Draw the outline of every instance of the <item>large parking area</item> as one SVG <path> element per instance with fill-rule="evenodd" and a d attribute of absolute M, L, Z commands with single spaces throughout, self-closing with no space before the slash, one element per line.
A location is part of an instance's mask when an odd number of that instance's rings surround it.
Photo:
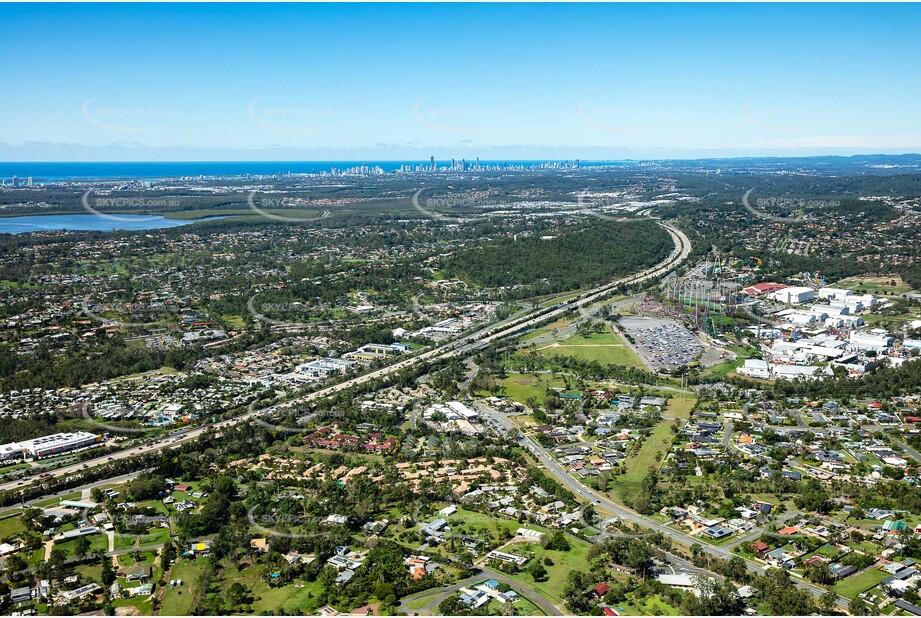
<path fill-rule="evenodd" d="M 680 366 L 689 364 L 698 358 L 703 349 L 702 345 L 687 328 L 672 320 L 636 317 L 621 318 L 619 325 L 634 339 L 636 350 L 650 368 L 657 371 L 671 371 Z"/>

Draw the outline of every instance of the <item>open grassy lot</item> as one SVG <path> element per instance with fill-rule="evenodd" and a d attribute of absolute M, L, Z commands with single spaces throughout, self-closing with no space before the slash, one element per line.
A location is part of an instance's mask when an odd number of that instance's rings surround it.
<path fill-rule="evenodd" d="M 505 393 L 509 399 L 522 403 L 526 403 L 529 398 L 533 397 L 540 404 L 542 404 L 547 394 L 547 387 L 560 387 L 564 386 L 563 380 L 559 378 L 554 378 L 549 375 L 541 374 L 536 375 L 522 374 L 510 374 L 507 378 L 503 379 L 502 383 L 505 389 Z"/>
<path fill-rule="evenodd" d="M 221 319 L 225 324 L 232 328 L 241 328 L 245 327 L 245 321 L 244 317 L 240 315 L 230 314 L 222 314 Z"/>
<path fill-rule="evenodd" d="M 491 536 L 499 540 L 498 532 L 503 529 L 513 536 L 522 525 L 518 521 L 485 513 L 481 513 L 459 508 L 456 512 L 447 518 L 448 522 L 454 533 Z M 549 530 L 540 526 L 528 524 L 532 528 L 545 532 Z"/>
<path fill-rule="evenodd" d="M 18 510 L 7 514 L 0 520 L 0 540 L 8 538 L 25 531 L 26 529 L 21 517 L 22 510 Z"/>
<path fill-rule="evenodd" d="M 724 361 L 707 368 L 704 372 L 704 375 L 711 377 L 723 377 L 733 372 L 744 364 L 744 358 L 737 358 Z"/>
<path fill-rule="evenodd" d="M 118 608 L 126 607 L 135 609 L 127 611 L 137 611 L 132 615 L 149 616 L 153 615 L 153 602 L 150 596 L 137 596 L 127 599 L 118 599 L 113 601 L 113 607 Z"/>
<path fill-rule="evenodd" d="M 615 486 L 611 496 L 613 500 L 621 500 L 621 495 L 633 495 L 638 488 L 650 468 L 659 466 L 665 454 L 670 448 L 674 438 L 672 427 L 676 421 L 672 419 L 688 419 L 697 401 L 692 397 L 683 395 L 678 395 L 670 398 L 665 414 L 670 420 L 663 420 L 657 424 L 646 438 L 638 452 L 627 457 L 624 464 L 626 470 L 624 474 L 614 477 Z"/>
<path fill-rule="evenodd" d="M 32 465 L 24 463 L 17 464 L 9 465 L 0 467 L 0 475 L 17 470 L 30 468 Z"/>
<path fill-rule="evenodd" d="M 98 583 L 101 583 L 102 565 L 97 563 L 91 564 L 81 564 L 74 567 L 74 570 L 84 578 L 92 580 Z"/>
<path fill-rule="evenodd" d="M 534 555 L 535 559 L 543 561 L 548 555 L 554 564 L 545 567 L 548 574 L 548 580 L 541 582 L 535 582 L 532 576 L 525 571 L 508 577 L 527 586 L 556 605 L 561 605 L 567 576 L 570 571 L 584 569 L 587 564 L 587 557 L 590 545 L 583 541 L 567 536 L 571 546 L 570 551 L 563 551 L 547 550 L 537 543 L 513 543 L 506 546 L 503 550 L 522 555 Z"/>
<path fill-rule="evenodd" d="M 189 614 L 196 582 L 204 567 L 204 561 L 182 559 L 175 563 L 170 570 L 169 579 L 182 580 L 183 586 L 165 590 L 161 606 L 161 615 L 169 615 L 176 616 Z"/>
<path fill-rule="evenodd" d="M 149 500 L 137 504 L 137 507 L 142 509 L 145 508 L 153 508 L 158 514 L 168 515 L 169 511 L 166 505 L 160 500 Z"/>
<path fill-rule="evenodd" d="M 411 610 L 420 610 L 430 603 L 435 596 L 442 590 L 436 589 L 429 594 L 424 594 L 418 597 L 412 599 L 406 602 L 406 606 Z"/>
<path fill-rule="evenodd" d="M 543 611 L 528 599 L 520 595 L 519 600 L 513 604 L 516 616 L 541 616 L 545 615 Z M 491 601 L 481 609 L 485 615 L 496 616 L 507 615 L 502 612 L 505 608 L 502 604 L 495 600 Z"/>
<path fill-rule="evenodd" d="M 157 551 L 148 550 L 146 551 L 139 552 L 139 561 L 135 562 L 133 553 L 128 553 L 117 556 L 118 564 L 123 567 L 130 567 L 140 563 L 144 563 L 153 565 L 157 557 Z"/>
<path fill-rule="evenodd" d="M 92 534 L 87 537 L 90 542 L 90 548 L 87 553 L 91 554 L 97 551 L 108 552 L 108 537 L 104 534 Z M 76 556 L 76 539 L 72 539 L 65 541 L 55 541 L 52 549 L 64 551 L 68 557 Z"/>
<path fill-rule="evenodd" d="M 170 540 L 170 532 L 169 528 L 157 527 L 148 530 L 146 534 L 142 535 L 139 540 L 139 546 L 144 546 L 160 544 L 164 544 Z"/>
<path fill-rule="evenodd" d="M 846 578 L 836 583 L 833 588 L 838 594 L 847 598 L 852 599 L 856 597 L 859 593 L 874 587 L 889 575 L 885 572 L 875 568 L 871 568 L 861 573 Z"/>
<path fill-rule="evenodd" d="M 152 527 L 142 534 L 117 534 L 115 538 L 115 549 L 119 550 L 162 544 L 166 543 L 170 537 L 170 532 L 168 528 L 156 527 Z"/>
<path fill-rule="evenodd" d="M 644 605 L 649 615 L 673 615 L 677 616 L 681 613 L 679 609 L 669 604 L 659 596 L 655 595 L 644 600 Z"/>
<path fill-rule="evenodd" d="M 572 323 L 573 319 L 571 318 L 561 318 L 559 319 L 524 335 L 521 339 L 521 343 L 526 344 L 541 336 L 558 333 L 562 329 Z"/>
<path fill-rule="evenodd" d="M 858 293 L 868 293 L 880 296 L 886 296 L 899 295 L 912 291 L 911 287 L 903 281 L 900 275 L 892 274 L 893 275 L 878 276 L 874 277 L 868 276 L 857 276 L 844 279 L 834 284 L 833 287 L 853 290 Z"/>
<path fill-rule="evenodd" d="M 295 587 L 294 591 L 283 605 L 285 612 L 292 615 L 315 615 L 318 608 L 318 603 L 317 598 L 321 592 L 322 586 L 320 581 L 312 582 L 297 582 L 303 586 L 299 588 Z M 291 584 L 292 588 L 297 584 Z"/>
<path fill-rule="evenodd" d="M 252 613 L 259 614 L 266 612 L 271 612 L 290 603 L 295 594 L 301 592 L 304 588 L 296 588 L 295 584 L 274 588 L 270 587 L 262 576 L 265 572 L 266 566 L 256 565 L 239 571 L 233 568 L 226 568 L 220 586 L 225 589 L 237 581 L 250 590 L 253 598 L 252 606 Z M 307 609 L 311 596 L 303 595 L 294 602 L 299 609 Z M 319 584 L 309 590 L 315 596 L 319 591 Z"/>
<path fill-rule="evenodd" d="M 752 358 L 757 355 L 757 350 L 739 345 L 731 345 L 727 348 L 736 354 L 737 358 L 724 361 L 715 365 L 713 365 L 704 370 L 703 375 L 711 377 L 722 377 L 733 372 L 744 364 L 745 359 Z"/>
<path fill-rule="evenodd" d="M 603 364 L 614 364 L 626 366 L 639 367 L 643 366 L 641 359 L 636 355 L 619 334 L 610 331 L 603 333 L 596 333 L 586 337 L 576 336 L 570 337 L 561 342 L 537 348 L 547 356 L 558 354 L 569 356 L 587 361 L 596 361 Z"/>
<path fill-rule="evenodd" d="M 115 550 L 123 550 L 138 547 L 138 543 L 139 535 L 135 535 L 123 533 L 119 533 L 115 535 L 114 546 Z"/>

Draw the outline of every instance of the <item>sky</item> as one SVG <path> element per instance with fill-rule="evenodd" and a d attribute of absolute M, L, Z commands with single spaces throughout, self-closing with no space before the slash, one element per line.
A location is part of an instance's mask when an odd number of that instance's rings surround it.
<path fill-rule="evenodd" d="M 601 159 L 894 153 L 921 152 L 921 36 L 921 6 L 914 4 L 273 4 L 33 4 L 5 5 L 0 20 L 0 161 L 420 160 L 429 158 L 538 159 Z"/>

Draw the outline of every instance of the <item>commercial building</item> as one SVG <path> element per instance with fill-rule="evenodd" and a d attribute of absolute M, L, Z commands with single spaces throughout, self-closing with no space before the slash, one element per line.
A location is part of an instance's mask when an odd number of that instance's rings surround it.
<path fill-rule="evenodd" d="M 19 459 L 24 456 L 22 445 L 19 443 L 7 443 L 9 444 L 0 445 L 0 461 Z"/>
<path fill-rule="evenodd" d="M 768 294 L 781 290 L 787 287 L 785 285 L 777 283 L 759 283 L 745 288 L 741 291 L 746 294 L 755 296 L 759 295 Z"/>
<path fill-rule="evenodd" d="M 888 348 L 893 344 L 894 338 L 886 333 L 870 332 L 862 332 L 852 331 L 849 336 L 848 340 L 850 349 L 883 351 Z"/>
<path fill-rule="evenodd" d="M 831 369 L 826 366 L 814 366 L 784 365 L 774 364 L 772 367 L 772 373 L 776 379 L 786 379 L 790 380 L 803 379 L 818 379 L 832 374 Z"/>
<path fill-rule="evenodd" d="M 59 433 L 17 443 L 13 443 L 0 446 L 0 452 L 5 458 L 9 458 L 17 451 L 25 456 L 35 458 L 45 457 L 74 450 L 92 445 L 101 440 L 100 436 L 86 432 L 76 432 L 74 433 Z"/>
<path fill-rule="evenodd" d="M 854 294 L 851 290 L 829 287 L 823 287 L 818 292 L 818 298 L 824 299 L 840 301 Z"/>
<path fill-rule="evenodd" d="M 295 371 L 309 376 L 315 378 L 326 378 L 330 373 L 341 372 L 345 372 L 352 367 L 354 363 L 337 359 L 327 358 L 320 358 L 298 366 Z"/>
<path fill-rule="evenodd" d="M 771 298 L 779 302 L 786 304 L 801 304 L 814 299 L 816 294 L 814 288 L 804 287 L 788 287 L 770 293 Z"/>
<path fill-rule="evenodd" d="M 370 361 L 387 358 L 407 352 L 411 350 L 411 345 L 400 343 L 393 344 L 367 344 L 361 347 L 357 350 L 346 354 L 345 357 L 350 359 Z"/>
<path fill-rule="evenodd" d="M 767 362 L 761 359 L 746 359 L 743 366 L 738 369 L 738 373 L 759 379 L 770 379 L 771 375 L 769 367 Z"/>

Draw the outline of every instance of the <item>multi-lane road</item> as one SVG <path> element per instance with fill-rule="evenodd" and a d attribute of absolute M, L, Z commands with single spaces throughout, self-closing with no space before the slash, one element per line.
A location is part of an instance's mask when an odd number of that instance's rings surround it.
<path fill-rule="evenodd" d="M 638 525 L 646 529 L 659 532 L 675 541 L 688 547 L 698 544 L 706 554 L 726 560 L 733 557 L 729 547 L 722 547 L 709 544 L 644 516 L 611 500 L 607 496 L 588 487 L 571 475 L 566 470 L 548 451 L 529 436 L 520 433 L 518 439 L 551 474 L 559 482 L 581 499 L 593 504 L 599 509 L 612 513 L 625 521 Z M 485 406 L 478 406 L 480 411 L 486 413 L 493 424 L 500 428 L 501 434 L 507 434 L 512 428 L 517 429 L 507 416 Z M 825 593 L 826 589 L 798 579 L 795 584 L 818 596 Z M 768 567 L 745 559 L 747 568 L 754 573 L 763 575 Z M 845 609 L 848 605 L 848 599 L 839 596 L 838 604 Z"/>
<path fill-rule="evenodd" d="M 656 266 L 585 292 L 572 299 L 548 308 L 542 308 L 493 324 L 440 347 L 405 359 L 388 366 L 315 391 L 291 401 L 244 413 L 236 417 L 169 436 L 150 443 L 109 455 L 85 461 L 49 472 L 46 477 L 63 477 L 94 466 L 159 450 L 192 441 L 208 430 L 219 430 L 256 417 L 268 415 L 276 411 L 317 400 L 375 379 L 388 376 L 410 367 L 463 356 L 573 310 L 580 310 L 600 300 L 621 286 L 641 283 L 668 273 L 684 262 L 690 253 L 691 243 L 685 234 L 673 226 L 661 221 L 657 221 L 671 236 L 675 247 L 668 257 Z M 643 528 L 659 532 L 686 546 L 699 544 L 706 553 L 725 560 L 732 556 L 728 549 L 703 543 L 686 534 L 663 525 L 612 501 L 604 495 L 589 488 L 573 477 L 542 447 L 529 437 L 520 436 L 519 440 L 552 475 L 578 497 Z M 501 413 L 488 414 L 496 426 L 505 432 L 516 427 Z M 824 589 L 805 582 L 796 584 L 818 595 L 825 593 Z M 23 486 L 22 482 L 13 481 L 0 485 L 0 490 L 14 490 Z M 753 572 L 764 573 L 767 567 L 746 560 L 747 567 Z M 847 600 L 839 596 L 839 604 L 847 608 Z"/>
<path fill-rule="evenodd" d="M 180 435 L 174 434 L 134 448 L 67 466 L 45 473 L 44 478 L 58 478 L 77 473 L 84 469 L 182 444 L 196 439 L 206 431 L 225 428 L 255 417 L 270 415 L 274 412 L 317 400 L 375 379 L 388 376 L 410 367 L 462 356 L 486 347 L 494 342 L 517 334 L 526 329 L 574 309 L 578 310 L 599 300 L 620 286 L 640 283 L 668 273 L 685 261 L 690 253 L 691 243 L 685 234 L 670 224 L 660 221 L 655 221 L 667 231 L 673 240 L 674 248 L 667 258 L 658 264 L 637 274 L 623 278 L 585 292 L 572 299 L 549 308 L 541 308 L 488 326 L 444 345 L 370 372 L 318 390 L 284 403 L 246 412 L 233 418 L 186 431 Z M 28 485 L 29 481 L 11 481 L 0 485 L 0 492 L 20 489 Z"/>

